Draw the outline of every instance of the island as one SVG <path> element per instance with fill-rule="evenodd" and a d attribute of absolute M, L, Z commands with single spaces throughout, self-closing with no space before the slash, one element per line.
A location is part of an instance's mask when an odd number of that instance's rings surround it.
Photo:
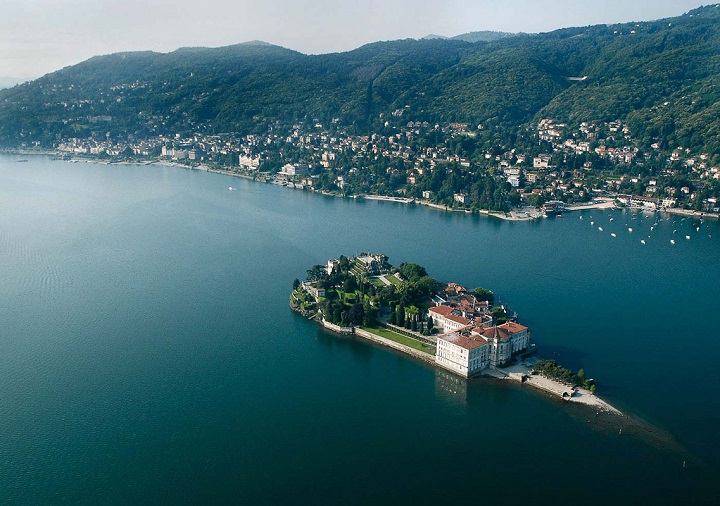
<path fill-rule="evenodd" d="M 562 367 L 555 361 L 540 358 L 528 327 L 518 322 L 518 316 L 502 304 L 496 305 L 494 292 L 482 287 L 468 289 L 455 282 L 441 283 L 430 277 L 423 266 L 413 263 L 401 263 L 396 269 L 385 254 L 364 253 L 351 258 L 344 256 L 328 260 L 326 265 L 317 264 L 307 269 L 305 281 L 294 280 L 290 303 L 292 309 L 335 333 L 360 337 L 394 349 L 467 379 L 480 376 L 511 380 L 537 388 L 567 401 L 591 406 L 599 411 L 620 415 L 620 411 L 598 397 L 594 380 L 587 378 L 582 369 L 576 373 Z"/>

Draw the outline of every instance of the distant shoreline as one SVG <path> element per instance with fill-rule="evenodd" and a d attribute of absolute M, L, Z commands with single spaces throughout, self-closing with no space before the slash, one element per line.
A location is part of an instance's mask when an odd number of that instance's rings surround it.
<path fill-rule="evenodd" d="M 193 166 L 175 161 L 158 159 L 142 161 L 121 161 L 103 160 L 91 157 L 75 157 L 63 152 L 53 150 L 33 149 L 0 149 L 0 154 L 27 156 L 45 156 L 62 157 L 68 161 L 82 162 L 110 165 L 155 165 L 179 168 L 189 170 L 197 170 L 255 181 L 264 183 L 268 183 L 267 179 L 260 179 L 253 175 L 237 172 L 200 163 Z M 396 203 L 406 205 L 413 204 L 420 205 L 440 211 L 491 217 L 511 222 L 522 221 L 532 221 L 546 217 L 537 210 L 535 215 L 522 216 L 520 212 L 515 210 L 508 212 L 485 210 L 456 209 L 448 206 L 410 197 L 401 197 L 367 194 L 340 195 L 312 188 L 311 192 L 331 197 Z M 648 211 L 698 218 L 720 219 L 720 214 L 673 208 L 660 209 L 648 209 Z M 597 209 L 611 209 L 617 207 L 614 201 L 608 198 L 601 201 L 587 204 L 570 205 L 565 207 L 563 212 Z M 296 189 L 296 186 L 287 186 L 291 189 Z"/>

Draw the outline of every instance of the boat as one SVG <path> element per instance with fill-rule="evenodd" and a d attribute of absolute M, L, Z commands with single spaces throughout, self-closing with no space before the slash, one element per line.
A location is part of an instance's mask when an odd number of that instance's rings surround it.
<path fill-rule="evenodd" d="M 628 232 L 631 233 L 633 232 L 633 229 L 632 228 L 628 228 Z"/>
<path fill-rule="evenodd" d="M 643 239 L 642 239 L 639 241 L 643 244 L 646 244 L 646 241 Z"/>
<path fill-rule="evenodd" d="M 28 159 L 21 159 L 17 160 L 17 163 L 21 163 L 28 162 Z"/>
<path fill-rule="evenodd" d="M 610 218 L 610 222 L 614 221 L 614 218 Z"/>
<path fill-rule="evenodd" d="M 231 185 L 230 187 L 229 185 L 228 190 L 231 191 L 235 190 Z"/>
<path fill-rule="evenodd" d="M 594 221 L 591 221 L 591 226 L 594 226 Z"/>
<path fill-rule="evenodd" d="M 686 234 L 686 239 L 689 240 L 690 240 L 691 236 L 687 235 Z"/>
<path fill-rule="evenodd" d="M 670 243 L 674 245 L 675 244 L 675 240 L 671 239 L 670 242 Z"/>
<path fill-rule="evenodd" d="M 598 230 L 602 232 L 603 230 L 603 228 L 602 227 L 598 227 Z"/>
<path fill-rule="evenodd" d="M 613 237 L 617 237 L 615 233 L 611 233 L 612 238 Z"/>

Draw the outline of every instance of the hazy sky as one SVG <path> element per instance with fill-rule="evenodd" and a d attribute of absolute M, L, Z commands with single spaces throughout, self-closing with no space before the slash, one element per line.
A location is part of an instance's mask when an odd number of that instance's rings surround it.
<path fill-rule="evenodd" d="M 350 50 L 368 42 L 406 38 L 419 38 L 431 33 L 449 36 L 479 30 L 542 32 L 564 27 L 656 19 L 679 15 L 704 3 L 697 0 L 334 0 L 277 0 L 273 1 L 219 0 L 0 0 L 0 76 L 35 77 L 84 60 L 98 54 L 145 49 L 166 52 L 185 46 L 223 46 L 251 40 L 262 40 L 307 53 L 323 53 Z"/>

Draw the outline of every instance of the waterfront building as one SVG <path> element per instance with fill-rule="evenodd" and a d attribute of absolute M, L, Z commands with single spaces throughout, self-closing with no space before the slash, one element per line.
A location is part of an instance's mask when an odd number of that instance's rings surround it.
<path fill-rule="evenodd" d="M 467 200 L 467 195 L 463 193 L 458 193 L 454 194 L 454 200 L 462 204 L 465 204 Z"/>
<path fill-rule="evenodd" d="M 309 167 L 304 164 L 291 164 L 289 163 L 282 167 L 280 173 L 289 176 L 303 176 L 309 174 Z"/>
<path fill-rule="evenodd" d="M 459 332 L 453 332 L 437 337 L 436 363 L 441 366 L 465 377 L 474 376 L 489 366 L 490 348 L 486 339 L 477 333 L 468 330 Z"/>
<path fill-rule="evenodd" d="M 498 326 L 486 326 L 476 320 L 472 322 L 454 314 L 449 306 L 439 306 L 428 310 L 433 319 L 447 329 L 456 326 L 454 330 L 447 331 L 437 337 L 436 363 L 441 366 L 465 377 L 476 375 L 486 368 L 493 368 L 508 364 L 514 355 L 527 351 L 530 345 L 528 328 L 515 322 L 508 322 Z M 467 321 L 465 326 L 459 325 Z"/>
<path fill-rule="evenodd" d="M 508 322 L 499 326 L 494 326 L 489 328 L 485 327 L 480 330 L 481 335 L 487 339 L 489 347 L 489 363 L 490 367 L 502 366 L 510 361 L 513 355 L 521 352 L 527 350 L 529 343 L 529 337 L 528 328 L 514 322 Z"/>

